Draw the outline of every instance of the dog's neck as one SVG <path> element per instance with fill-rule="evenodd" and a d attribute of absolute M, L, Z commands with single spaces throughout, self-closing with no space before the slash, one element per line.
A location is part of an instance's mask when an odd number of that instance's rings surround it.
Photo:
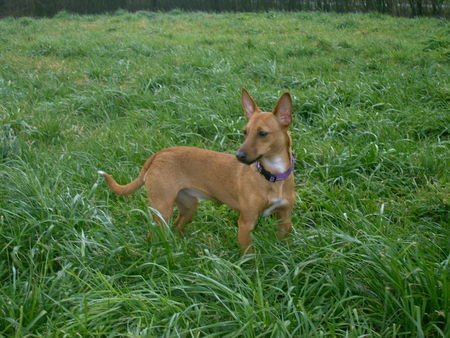
<path fill-rule="evenodd" d="M 264 156 L 260 161 L 263 167 L 268 171 L 274 174 L 278 174 L 286 172 L 290 168 L 291 164 L 291 152 L 288 148 L 287 150 L 269 157 Z"/>

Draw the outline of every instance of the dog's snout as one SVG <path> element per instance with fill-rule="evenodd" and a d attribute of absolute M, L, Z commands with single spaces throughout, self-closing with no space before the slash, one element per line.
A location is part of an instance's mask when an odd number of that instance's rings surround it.
<path fill-rule="evenodd" d="M 245 151 L 239 150 L 236 154 L 237 159 L 242 162 L 246 161 L 247 157 L 247 153 Z"/>

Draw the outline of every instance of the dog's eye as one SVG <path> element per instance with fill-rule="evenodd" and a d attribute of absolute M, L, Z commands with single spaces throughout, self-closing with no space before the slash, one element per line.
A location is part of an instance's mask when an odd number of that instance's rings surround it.
<path fill-rule="evenodd" d="M 243 135 L 246 136 L 247 134 L 247 130 L 243 130 Z"/>
<path fill-rule="evenodd" d="M 268 134 L 268 132 L 264 131 L 259 131 L 258 134 L 258 136 L 263 137 L 267 136 Z"/>

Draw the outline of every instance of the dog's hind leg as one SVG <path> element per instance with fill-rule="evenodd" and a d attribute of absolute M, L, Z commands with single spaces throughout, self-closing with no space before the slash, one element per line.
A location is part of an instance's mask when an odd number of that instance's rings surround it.
<path fill-rule="evenodd" d="M 175 225 L 175 230 L 182 234 L 184 231 L 184 225 L 190 222 L 196 212 L 198 205 L 198 199 L 185 191 L 181 190 L 178 194 L 176 200 L 176 204 L 179 210 L 179 214 L 174 223 Z"/>
<path fill-rule="evenodd" d="M 145 182 L 147 190 L 148 195 L 149 203 L 152 209 L 156 209 L 157 212 L 152 211 L 153 216 L 156 223 L 161 226 L 165 223 L 169 223 L 172 215 L 173 209 L 178 192 L 177 189 L 169 184 L 156 180 L 152 180 L 151 177 L 147 177 Z"/>

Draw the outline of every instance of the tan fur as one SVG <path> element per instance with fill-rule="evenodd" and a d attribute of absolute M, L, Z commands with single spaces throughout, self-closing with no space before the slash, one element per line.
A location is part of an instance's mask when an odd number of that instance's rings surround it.
<path fill-rule="evenodd" d="M 148 193 L 149 203 L 159 212 L 166 222 L 170 220 L 175 203 L 180 211 L 175 223 L 175 229 L 182 232 L 185 224 L 191 220 L 196 211 L 199 197 L 219 201 L 240 212 L 238 236 L 240 246 L 243 253 L 252 251 L 252 241 L 250 233 L 254 228 L 260 214 L 268 214 L 274 211 L 279 219 L 278 228 L 278 238 L 284 238 L 292 228 L 291 213 L 295 198 L 293 173 L 284 181 L 269 182 L 256 170 L 254 161 L 258 158 L 265 168 L 273 173 L 281 173 L 290 167 L 291 149 L 291 139 L 288 129 L 292 119 L 292 101 L 288 93 L 282 95 L 272 113 L 262 112 L 244 88 L 242 95 L 242 104 L 248 120 L 246 127 L 246 137 L 236 156 L 224 153 L 191 147 L 173 147 L 162 150 L 152 156 L 147 160 L 136 179 L 127 185 L 120 185 L 108 174 L 100 172 L 105 178 L 110 189 L 117 194 L 124 195 L 133 193 L 144 184 Z M 265 136 L 260 135 L 260 131 L 267 132 Z M 155 217 L 156 221 L 160 223 L 159 218 Z M 241 162 L 235 157 L 239 157 Z"/>

